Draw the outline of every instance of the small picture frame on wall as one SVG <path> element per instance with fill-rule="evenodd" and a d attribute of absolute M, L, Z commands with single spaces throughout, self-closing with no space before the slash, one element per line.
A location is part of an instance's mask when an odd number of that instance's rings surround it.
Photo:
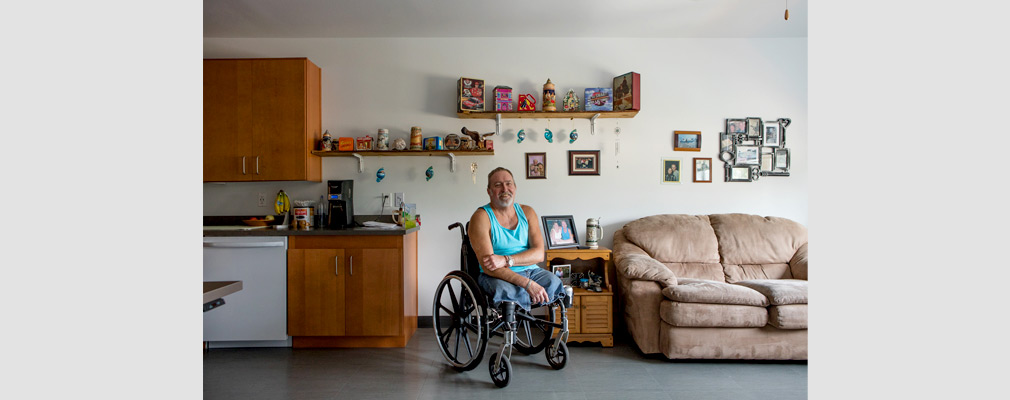
<path fill-rule="evenodd" d="M 741 134 L 746 134 L 747 122 L 745 119 L 726 119 L 726 133 L 730 135 Z"/>
<path fill-rule="evenodd" d="M 693 158 L 694 166 L 693 182 L 712 183 L 712 158 Z"/>
<path fill-rule="evenodd" d="M 661 183 L 666 184 L 680 184 L 681 182 L 682 168 L 680 159 L 672 158 L 663 158 L 661 164 Z"/>
<path fill-rule="evenodd" d="M 590 151 L 580 151 L 570 150 L 568 159 L 569 175 L 600 175 L 600 150 Z"/>
<path fill-rule="evenodd" d="M 701 151 L 701 131 L 674 131 L 674 151 Z"/>
<path fill-rule="evenodd" d="M 765 121 L 763 127 L 764 132 L 763 137 L 763 145 L 767 147 L 779 147 L 781 142 L 781 127 L 777 121 Z"/>
<path fill-rule="evenodd" d="M 750 117 L 746 119 L 747 123 L 747 137 L 754 139 L 760 139 L 762 136 L 762 122 L 761 118 L 754 117 Z"/>
<path fill-rule="evenodd" d="M 577 247 L 579 246 L 577 231 L 575 225 L 573 215 L 559 215 L 557 216 L 541 216 L 545 239 L 547 249 L 553 249 Z"/>
<path fill-rule="evenodd" d="M 735 146 L 735 165 L 760 165 L 760 155 L 758 146 Z"/>
<path fill-rule="evenodd" d="M 750 166 L 735 166 L 729 167 L 728 165 L 727 170 L 727 177 L 726 181 L 731 182 L 752 182 L 751 171 Z"/>
<path fill-rule="evenodd" d="M 547 179 L 546 166 L 546 152 L 534 152 L 532 153 L 525 153 L 526 177 L 528 179 Z"/>

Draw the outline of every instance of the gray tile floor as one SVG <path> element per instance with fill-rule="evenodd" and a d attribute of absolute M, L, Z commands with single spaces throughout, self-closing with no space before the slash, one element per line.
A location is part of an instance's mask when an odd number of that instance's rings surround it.
<path fill-rule="evenodd" d="M 543 353 L 525 356 L 514 350 L 512 358 L 513 373 L 510 385 L 503 389 L 496 388 L 489 377 L 486 356 L 475 370 L 459 373 L 450 368 L 441 355 L 432 328 L 420 328 L 405 348 L 383 349 L 301 349 L 279 348 L 239 349 L 213 349 L 205 352 L 203 362 L 203 387 L 205 399 L 505 399 L 577 399 L 581 400 L 602 399 L 731 399 L 736 400 L 769 399 L 807 399 L 807 364 L 800 362 L 763 362 L 669 361 L 662 357 L 644 356 L 630 343 L 619 339 L 613 348 L 603 348 L 598 345 L 572 344 L 568 365 L 563 370 L 552 370 Z M 488 355 L 497 349 L 501 342 L 499 337 L 489 344 Z"/>

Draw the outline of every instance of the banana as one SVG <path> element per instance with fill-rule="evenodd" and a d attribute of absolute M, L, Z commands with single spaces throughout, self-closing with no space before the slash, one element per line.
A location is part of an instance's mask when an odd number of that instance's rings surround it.
<path fill-rule="evenodd" d="M 275 199 L 275 214 L 281 214 L 286 212 L 285 205 L 285 201 L 286 195 L 282 189 L 278 193 Z"/>

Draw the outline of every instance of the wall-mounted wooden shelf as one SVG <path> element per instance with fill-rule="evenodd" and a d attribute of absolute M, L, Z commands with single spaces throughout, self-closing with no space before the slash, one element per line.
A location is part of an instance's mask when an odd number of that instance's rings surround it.
<path fill-rule="evenodd" d="M 359 164 L 359 173 L 364 172 L 364 156 L 371 156 L 446 156 L 450 158 L 450 171 L 455 173 L 456 160 L 456 156 L 494 156 L 494 150 L 480 150 L 468 151 L 446 150 L 411 151 L 407 150 L 403 151 L 379 151 L 373 150 L 371 151 L 311 151 L 312 154 L 322 157 L 357 157 Z"/>
<path fill-rule="evenodd" d="M 494 150 L 476 150 L 472 151 L 450 150 L 409 151 L 408 150 L 400 151 L 379 151 L 373 150 L 371 151 L 312 151 L 312 154 L 324 157 L 352 157 L 356 154 L 363 156 L 448 156 L 452 154 L 456 156 L 494 156 Z"/>
<path fill-rule="evenodd" d="M 636 116 L 639 110 L 627 110 L 625 111 L 585 111 L 573 112 L 523 111 L 508 112 L 496 111 L 467 111 L 457 112 L 457 117 L 465 119 L 492 119 L 496 120 L 495 135 L 501 135 L 501 119 L 520 119 L 579 118 L 590 119 L 591 133 L 595 135 L 595 122 L 597 118 L 632 118 Z"/>
<path fill-rule="evenodd" d="M 503 119 L 536 119 L 559 118 L 583 118 L 590 119 L 599 113 L 599 118 L 632 118 L 636 116 L 639 110 L 627 110 L 625 111 L 588 111 L 568 112 L 560 111 L 556 112 L 542 111 L 517 111 L 513 112 L 495 111 L 471 111 L 457 112 L 458 118 L 469 119 L 495 119 L 499 113 Z"/>

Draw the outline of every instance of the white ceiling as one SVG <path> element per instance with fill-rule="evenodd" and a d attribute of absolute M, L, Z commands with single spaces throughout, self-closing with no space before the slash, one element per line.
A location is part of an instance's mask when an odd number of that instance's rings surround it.
<path fill-rule="evenodd" d="M 204 0 L 204 37 L 294 38 L 424 37 L 618 37 L 641 38 L 740 38 L 807 37 L 807 0 Z M 788 3 L 790 19 L 786 21 L 783 16 Z"/>

